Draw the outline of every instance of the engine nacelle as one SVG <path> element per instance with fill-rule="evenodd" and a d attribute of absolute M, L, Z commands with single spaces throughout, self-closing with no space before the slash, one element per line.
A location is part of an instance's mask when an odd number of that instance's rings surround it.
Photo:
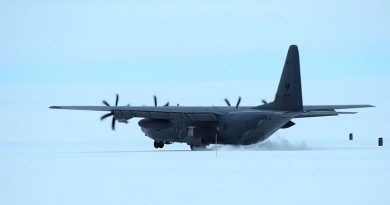
<path fill-rule="evenodd" d="M 166 129 L 172 126 L 172 124 L 169 120 L 157 119 L 143 119 L 139 121 L 138 124 L 140 127 L 148 129 L 154 129 L 159 130 Z"/>

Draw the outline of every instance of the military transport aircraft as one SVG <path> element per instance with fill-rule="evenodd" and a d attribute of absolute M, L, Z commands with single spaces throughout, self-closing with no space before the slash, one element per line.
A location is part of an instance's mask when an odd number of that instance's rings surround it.
<path fill-rule="evenodd" d="M 263 105 L 253 106 L 239 106 L 242 98 L 239 98 L 235 106 L 231 106 L 230 102 L 226 98 L 225 101 L 228 106 L 222 106 L 218 107 L 214 106 L 207 107 L 195 106 L 169 106 L 169 102 L 163 106 L 157 106 L 157 99 L 154 95 L 154 106 L 118 106 L 119 95 L 116 95 L 115 107 L 103 100 L 104 106 L 51 106 L 52 109 L 86 110 L 93 111 L 104 111 L 109 113 L 102 116 L 101 120 L 112 117 L 112 129 L 115 130 L 115 122 L 126 123 L 132 118 L 142 118 L 138 123 L 145 135 L 153 139 L 155 148 L 163 148 L 165 144 L 169 144 L 177 142 L 182 143 L 186 143 L 190 146 L 191 150 L 197 150 L 202 149 L 211 144 L 249 145 L 263 141 L 269 137 L 279 129 L 289 128 L 296 124 L 291 119 L 298 118 L 307 118 L 312 117 L 335 116 L 341 114 L 354 114 L 357 112 L 340 112 L 335 110 L 340 109 L 374 107 L 371 105 L 303 105 L 301 84 L 300 65 L 298 47 L 295 45 L 291 45 L 288 51 L 281 77 L 274 101 L 269 103 L 263 100 Z"/>

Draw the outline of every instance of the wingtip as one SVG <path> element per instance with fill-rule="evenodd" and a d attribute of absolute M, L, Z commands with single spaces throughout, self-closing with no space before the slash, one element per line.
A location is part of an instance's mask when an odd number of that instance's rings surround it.
<path fill-rule="evenodd" d="M 57 106 L 50 106 L 49 109 L 61 109 L 61 107 Z"/>

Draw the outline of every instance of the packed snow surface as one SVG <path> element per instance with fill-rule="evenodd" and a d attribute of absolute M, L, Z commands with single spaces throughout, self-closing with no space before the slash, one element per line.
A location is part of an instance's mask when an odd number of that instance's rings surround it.
<path fill-rule="evenodd" d="M 311 147 L 304 143 L 293 145 L 281 139 L 277 142 L 266 142 L 261 145 L 255 145 L 247 147 L 221 146 L 212 146 L 206 151 L 189 151 L 185 145 L 169 145 L 163 150 L 155 150 L 150 147 L 145 147 L 116 142 L 0 142 L 0 205 L 61 204 L 209 204 L 390 204 L 390 198 L 390 150 L 385 147 L 365 146 Z"/>

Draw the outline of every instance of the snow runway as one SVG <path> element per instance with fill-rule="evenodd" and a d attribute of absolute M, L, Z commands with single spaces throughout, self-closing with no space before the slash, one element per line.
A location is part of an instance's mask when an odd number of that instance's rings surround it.
<path fill-rule="evenodd" d="M 358 147 L 340 148 L 334 147 L 317 149 L 308 147 L 302 149 L 246 150 L 220 146 L 217 159 L 214 151 L 204 151 L 192 152 L 185 150 L 183 146 L 171 147 L 171 150 L 157 150 L 149 149 L 131 150 L 120 144 L 107 146 L 103 144 L 78 143 L 65 145 L 60 143 L 43 144 L 39 143 L 24 143 L 6 144 L 2 143 L 0 154 L 0 204 L 167 204 L 371 204 L 388 204 L 390 197 L 389 185 L 390 179 L 390 150 L 385 147 L 381 148 L 373 147 L 366 148 Z"/>

